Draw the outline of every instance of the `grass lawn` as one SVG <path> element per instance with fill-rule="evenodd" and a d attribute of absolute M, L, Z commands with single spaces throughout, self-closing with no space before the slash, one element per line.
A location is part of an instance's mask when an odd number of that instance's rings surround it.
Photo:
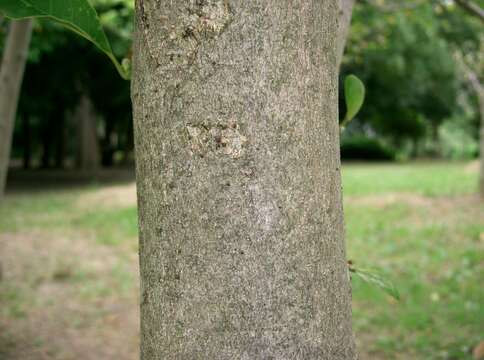
<path fill-rule="evenodd" d="M 398 302 L 375 287 L 353 277 L 354 328 L 362 359 L 472 359 L 471 349 L 484 338 L 484 205 L 474 193 L 477 187 L 477 167 L 467 163 L 417 163 L 413 164 L 350 164 L 343 166 L 343 175 L 348 256 L 358 268 L 375 268 L 395 283 L 402 297 Z M 66 190 L 10 193 L 0 208 L 0 260 L 3 269 L 0 284 L 0 359 L 136 359 L 138 343 L 137 224 L 134 185 L 94 185 Z"/>
<path fill-rule="evenodd" d="M 463 164 L 424 164 L 401 165 L 352 165 L 344 167 L 345 214 L 346 218 L 348 257 L 363 268 L 376 267 L 395 283 L 401 295 L 401 300 L 397 302 L 374 287 L 361 282 L 356 277 L 353 281 L 354 326 L 360 348 L 371 359 L 472 359 L 471 352 L 473 347 L 484 339 L 484 271 L 484 205 L 473 193 L 477 187 L 477 174 Z"/>

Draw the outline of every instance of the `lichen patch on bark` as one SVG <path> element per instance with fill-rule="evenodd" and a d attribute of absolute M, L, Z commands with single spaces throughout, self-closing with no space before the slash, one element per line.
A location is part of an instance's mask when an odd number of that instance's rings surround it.
<path fill-rule="evenodd" d="M 217 36 L 222 32 L 231 21 L 232 17 L 228 0 L 195 0 L 195 4 L 190 9 L 190 14 L 189 19 L 192 20 L 188 29 L 198 34 L 205 34 L 209 36 Z"/>
<path fill-rule="evenodd" d="M 190 151 L 192 155 L 197 155 L 204 158 L 209 152 L 224 154 L 234 159 L 240 158 L 243 154 L 244 149 L 249 139 L 240 132 L 237 122 L 231 119 L 227 124 L 218 124 L 213 126 L 205 124 L 190 124 L 186 126 L 190 147 Z"/>
<path fill-rule="evenodd" d="M 228 0 L 194 0 L 180 16 L 176 23 L 172 24 L 169 28 L 169 39 L 173 41 L 194 41 L 199 44 L 203 39 L 211 38 L 215 38 L 223 32 L 232 20 L 232 16 Z"/>
<path fill-rule="evenodd" d="M 161 4 L 157 1 L 149 2 L 145 4 L 144 0 L 140 0 L 137 4 L 137 11 L 139 15 L 140 25 L 143 29 L 143 36 L 147 44 L 150 56 L 156 63 L 158 68 L 162 71 L 178 69 L 193 65 L 196 59 L 199 48 L 205 41 L 215 39 L 224 32 L 232 21 L 234 17 L 228 0 L 190 0 L 182 2 L 172 2 Z M 154 13 L 160 11 L 161 15 L 153 17 Z M 153 32 L 157 34 L 157 38 L 152 37 Z"/>

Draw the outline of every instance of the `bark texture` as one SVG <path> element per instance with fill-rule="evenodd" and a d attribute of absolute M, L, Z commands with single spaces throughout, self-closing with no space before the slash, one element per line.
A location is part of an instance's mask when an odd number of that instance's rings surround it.
<path fill-rule="evenodd" d="M 345 254 L 339 155 L 339 129 L 337 120 L 338 26 L 338 3 L 333 0 L 203 0 L 167 1 L 137 0 L 134 68 L 132 90 L 134 117 L 140 236 L 141 305 L 141 359 L 356 359 L 351 326 L 351 294 Z"/>
<path fill-rule="evenodd" d="M 5 46 L 0 71 L 0 200 L 4 193 L 6 183 L 13 131 L 21 85 L 25 68 L 30 40 L 31 36 L 32 24 L 31 20 L 11 21 L 10 27 Z"/>

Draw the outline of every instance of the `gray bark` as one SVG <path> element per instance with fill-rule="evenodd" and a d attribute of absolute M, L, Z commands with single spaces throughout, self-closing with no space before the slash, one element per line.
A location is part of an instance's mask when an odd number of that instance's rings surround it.
<path fill-rule="evenodd" d="M 82 95 L 79 103 L 75 112 L 74 117 L 78 130 L 78 152 L 77 165 L 79 169 L 90 172 L 95 171 L 100 167 L 100 149 L 96 126 L 96 115 L 91 101 L 89 97 L 85 95 Z"/>
<path fill-rule="evenodd" d="M 338 3 L 332 0 L 244 0 L 170 1 L 138 0 L 136 4 L 136 25 L 132 90 L 134 117 L 140 236 L 141 308 L 141 359 L 356 359 L 351 326 L 351 293 L 345 253 L 339 154 L 339 129 L 337 121 L 338 29 Z"/>
<path fill-rule="evenodd" d="M 0 71 L 0 200 L 3 196 L 5 189 L 14 125 L 21 86 L 26 63 L 31 35 L 32 24 L 31 20 L 11 21 L 10 27 L 5 46 Z"/>

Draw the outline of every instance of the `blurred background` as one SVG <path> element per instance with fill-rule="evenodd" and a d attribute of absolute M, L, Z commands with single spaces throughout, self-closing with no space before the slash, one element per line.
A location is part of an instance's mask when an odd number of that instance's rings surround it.
<path fill-rule="evenodd" d="M 482 76 L 484 72 L 484 22 L 449 0 L 357 1 L 340 77 L 354 73 L 365 83 L 367 96 L 362 110 L 342 133 L 343 185 L 348 255 L 355 267 L 375 268 L 394 284 L 401 294 L 400 302 L 357 278 L 353 278 L 354 327 L 361 359 L 474 359 L 484 352 L 484 206 L 479 194 L 479 130 L 482 120 Z M 129 82 L 121 79 L 110 60 L 86 40 L 49 21 L 35 21 L 16 120 L 5 199 L 0 204 L 0 359 L 136 359 L 138 355 L 138 281 L 136 191 L 134 180 L 133 132 Z M 134 3 L 130 0 L 93 0 L 117 58 L 131 58 Z M 3 18 L 0 24 L 0 52 L 4 46 L 9 22 Z M 484 9 L 484 1 L 473 1 Z"/>

